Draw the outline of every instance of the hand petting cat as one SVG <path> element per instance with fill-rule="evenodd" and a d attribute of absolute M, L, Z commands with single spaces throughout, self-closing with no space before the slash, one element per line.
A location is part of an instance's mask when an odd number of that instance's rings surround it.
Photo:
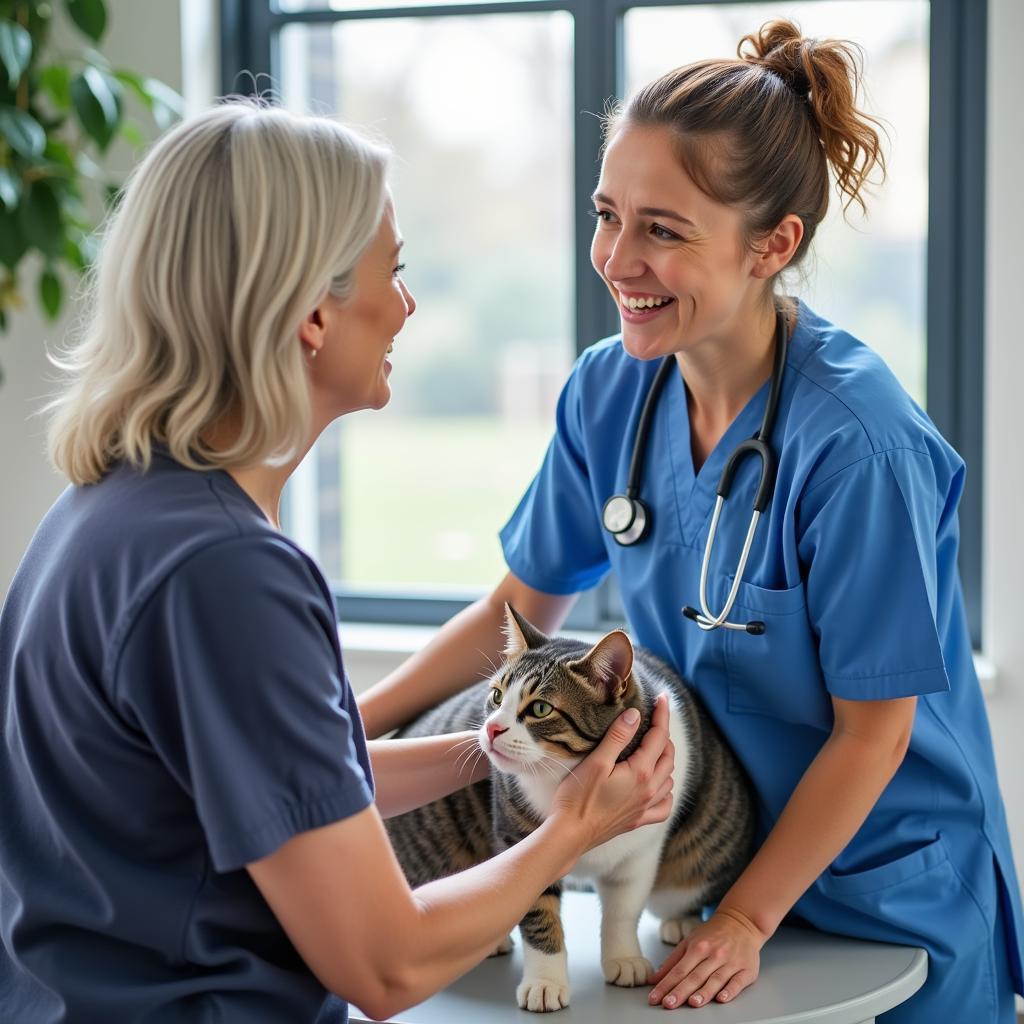
<path fill-rule="evenodd" d="M 615 761 L 635 732 L 640 715 L 635 709 L 625 712 L 612 724 L 599 744 L 560 785 L 552 803 L 550 817 L 562 815 L 578 823 L 588 833 L 587 850 L 638 826 L 664 821 L 672 810 L 672 791 L 675 750 L 668 732 L 669 717 L 667 696 L 663 693 L 655 701 L 650 727 L 642 743 L 626 761 Z"/>

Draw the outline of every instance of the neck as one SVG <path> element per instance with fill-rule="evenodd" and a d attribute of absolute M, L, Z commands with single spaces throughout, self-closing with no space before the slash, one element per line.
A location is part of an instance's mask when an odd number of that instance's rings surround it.
<path fill-rule="evenodd" d="M 318 420 L 308 440 L 294 456 L 283 464 L 275 465 L 260 463 L 247 466 L 227 468 L 227 472 L 243 491 L 252 499 L 275 528 L 280 530 L 280 504 L 282 492 L 288 479 L 306 455 L 326 424 Z M 234 418 L 230 416 L 209 431 L 208 442 L 212 448 L 227 448 L 238 433 L 238 427 Z"/>
<path fill-rule="evenodd" d="M 274 465 L 260 464 L 255 466 L 227 469 L 228 473 L 259 507 L 265 516 L 276 529 L 280 530 L 280 501 L 284 486 L 291 474 L 308 451 L 307 449 L 284 465 Z"/>
<path fill-rule="evenodd" d="M 676 353 L 676 358 L 687 386 L 691 418 L 712 428 L 720 427 L 724 430 L 771 375 L 776 325 L 775 311 L 773 305 L 740 312 L 722 333 L 687 351 Z"/>

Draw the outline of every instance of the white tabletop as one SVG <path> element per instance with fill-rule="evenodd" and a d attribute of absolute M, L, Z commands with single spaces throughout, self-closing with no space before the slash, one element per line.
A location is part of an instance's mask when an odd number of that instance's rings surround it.
<path fill-rule="evenodd" d="M 390 1019 L 396 1024 L 520 1024 L 543 1019 L 554 1024 L 613 1024 L 646 1020 L 668 1022 L 677 1019 L 695 1024 L 864 1024 L 909 998 L 923 983 L 927 975 L 927 955 L 922 949 L 854 940 L 798 928 L 781 928 L 762 950 L 760 978 L 733 1002 L 671 1012 L 647 1004 L 648 986 L 625 990 L 604 982 L 599 955 L 600 910 L 595 894 L 567 891 L 563 896 L 563 922 L 566 934 L 571 992 L 570 1006 L 553 1014 L 536 1014 L 518 1009 L 514 991 L 521 978 L 522 960 L 519 933 L 514 933 L 516 947 L 510 955 L 488 959 L 434 997 Z M 657 920 L 645 914 L 640 922 L 640 939 L 644 952 L 656 967 L 672 948 L 659 940 Z M 361 1023 L 372 1020 L 352 1006 L 350 1020 Z"/>

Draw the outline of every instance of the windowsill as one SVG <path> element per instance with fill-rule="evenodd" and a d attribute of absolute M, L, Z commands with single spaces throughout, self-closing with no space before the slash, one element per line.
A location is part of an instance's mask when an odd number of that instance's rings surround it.
<path fill-rule="evenodd" d="M 397 625 L 382 623 L 358 623 L 346 622 L 338 627 L 343 650 L 355 654 L 396 659 L 401 660 L 424 647 L 437 634 L 437 627 Z M 996 666 L 983 654 L 976 651 L 974 655 L 975 667 L 984 696 L 989 699 L 997 692 L 998 672 Z M 594 643 L 602 634 L 589 632 L 568 631 L 564 634 Z"/>

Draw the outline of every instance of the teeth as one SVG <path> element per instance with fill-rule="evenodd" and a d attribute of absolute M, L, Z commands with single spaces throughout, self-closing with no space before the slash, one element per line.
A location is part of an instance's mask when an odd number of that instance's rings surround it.
<path fill-rule="evenodd" d="M 640 298 L 628 297 L 622 297 L 622 301 L 625 306 L 633 311 L 657 307 L 665 304 L 671 300 L 667 297 L 646 297 Z"/>

